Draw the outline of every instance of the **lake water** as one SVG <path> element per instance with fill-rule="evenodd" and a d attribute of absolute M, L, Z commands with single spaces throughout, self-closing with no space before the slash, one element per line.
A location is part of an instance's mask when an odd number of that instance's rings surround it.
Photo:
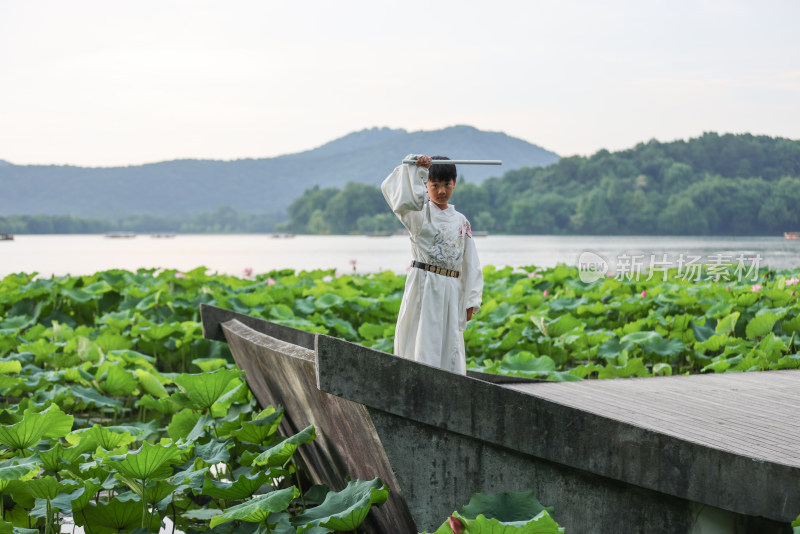
<path fill-rule="evenodd" d="M 170 238 L 158 238 L 142 235 L 131 238 L 113 239 L 98 235 L 17 235 L 14 241 L 0 241 L 0 277 L 13 272 L 37 272 L 44 276 L 70 274 L 88 274 L 112 268 L 130 269 L 158 267 L 188 270 L 202 266 L 221 273 L 243 275 L 247 268 L 259 273 L 282 268 L 305 270 L 334 267 L 339 273 L 353 271 L 353 259 L 356 271 L 361 273 L 385 270 L 405 272 L 411 260 L 410 245 L 406 236 L 378 237 L 356 236 L 298 236 L 291 238 L 275 238 L 270 235 L 250 234 L 246 235 L 180 235 Z M 675 266 L 680 258 L 701 257 L 700 263 L 713 262 L 717 256 L 735 264 L 737 257 L 747 258 L 748 266 L 757 260 L 759 267 L 769 266 L 780 269 L 800 267 L 800 240 L 790 240 L 779 237 L 734 238 L 726 237 L 580 236 L 499 236 L 475 237 L 482 265 L 517 267 L 531 265 L 547 267 L 562 263 L 576 265 L 582 252 L 590 251 L 604 258 L 613 273 L 622 256 L 637 256 L 646 267 L 653 256 L 659 262 L 665 258 Z"/>

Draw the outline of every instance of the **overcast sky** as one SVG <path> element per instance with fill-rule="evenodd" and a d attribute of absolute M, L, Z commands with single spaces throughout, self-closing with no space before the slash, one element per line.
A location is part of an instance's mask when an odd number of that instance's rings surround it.
<path fill-rule="evenodd" d="M 0 158 L 18 164 L 126 165 L 182 158 L 227 159 L 267 157 L 306 150 L 351 132 L 375 126 L 423 130 L 466 124 L 519 137 L 562 155 L 589 155 L 600 149 L 619 150 L 653 138 L 665 141 L 697 136 L 706 131 L 762 134 L 800 139 L 800 1 L 756 0 L 451 1 L 216 1 L 0 0 Z"/>

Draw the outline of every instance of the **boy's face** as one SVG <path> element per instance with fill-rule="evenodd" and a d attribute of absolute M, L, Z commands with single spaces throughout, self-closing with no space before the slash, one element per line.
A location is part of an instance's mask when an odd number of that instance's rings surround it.
<path fill-rule="evenodd" d="M 446 209 L 449 201 L 453 193 L 456 183 L 454 180 L 446 181 L 433 181 L 429 180 L 427 183 L 428 193 L 431 200 L 441 209 Z"/>

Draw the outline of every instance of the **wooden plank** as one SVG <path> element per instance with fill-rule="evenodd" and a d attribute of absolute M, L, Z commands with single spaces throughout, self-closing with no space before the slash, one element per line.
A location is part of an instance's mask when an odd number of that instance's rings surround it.
<path fill-rule="evenodd" d="M 800 380 L 800 370 L 762 372 L 584 381 L 579 383 L 511 384 L 506 387 L 590 413 L 703 445 L 746 456 L 755 460 L 800 467 Z"/>

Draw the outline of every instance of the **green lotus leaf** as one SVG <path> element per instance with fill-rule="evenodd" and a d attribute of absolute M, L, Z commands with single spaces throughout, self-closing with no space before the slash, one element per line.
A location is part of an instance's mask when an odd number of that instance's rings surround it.
<path fill-rule="evenodd" d="M 712 320 L 706 319 L 706 325 L 699 325 L 693 321 L 690 322 L 695 339 L 699 342 L 705 341 L 716 334 L 715 329 L 711 324 L 708 323 Z"/>
<path fill-rule="evenodd" d="M 508 302 L 503 302 L 500 304 L 485 315 L 487 321 L 493 325 L 498 325 L 505 324 L 508 320 L 516 311 L 515 306 Z"/>
<path fill-rule="evenodd" d="M 0 519 L 0 534 L 39 534 L 39 528 L 33 529 L 20 527 L 18 526 L 14 526 L 14 523 L 10 522 Z"/>
<path fill-rule="evenodd" d="M 300 495 L 299 490 L 293 486 L 292 487 L 258 496 L 246 502 L 226 509 L 223 514 L 212 518 L 210 522 L 210 527 L 213 528 L 222 523 L 232 520 L 236 520 L 256 523 L 260 523 L 266 520 L 270 514 L 283 511 L 287 508 L 292 501 Z"/>
<path fill-rule="evenodd" d="M 605 366 L 602 370 L 598 372 L 598 378 L 626 378 L 634 376 L 642 377 L 650 375 L 642 359 L 643 358 L 631 358 L 623 365 L 618 366 L 609 364 Z"/>
<path fill-rule="evenodd" d="M 77 339 L 77 354 L 81 361 L 86 362 L 101 362 L 104 358 L 104 353 L 100 346 L 96 343 L 83 336 L 79 336 Z"/>
<path fill-rule="evenodd" d="M 20 362 L 16 360 L 8 360 L 6 361 L 0 361 L 0 373 L 5 374 L 17 374 L 21 372 L 22 366 Z"/>
<path fill-rule="evenodd" d="M 96 424 L 91 428 L 84 431 L 87 437 L 92 440 L 99 446 L 108 451 L 112 451 L 117 448 L 128 445 L 136 441 L 136 437 L 133 433 L 123 430 L 113 429 Z M 72 442 L 74 435 L 81 439 L 80 430 L 67 437 L 67 441 Z"/>
<path fill-rule="evenodd" d="M 258 466 L 280 467 L 286 464 L 300 445 L 313 441 L 316 437 L 314 425 L 310 425 L 300 432 L 288 438 L 285 438 L 260 454 L 253 460 L 252 464 Z"/>
<path fill-rule="evenodd" d="M 602 343 L 598 349 L 597 354 L 600 357 L 607 359 L 612 359 L 616 358 L 624 351 L 629 351 L 633 348 L 633 344 L 629 342 L 622 343 L 618 338 L 614 337 Z"/>
<path fill-rule="evenodd" d="M 70 300 L 77 303 L 85 303 L 95 298 L 95 295 L 86 291 L 82 289 L 62 289 L 62 294 Z"/>
<path fill-rule="evenodd" d="M 141 335 L 145 338 L 151 341 L 159 341 L 179 331 L 180 331 L 180 325 L 172 324 L 155 324 L 151 326 L 143 326 L 136 329 L 137 333 Z"/>
<path fill-rule="evenodd" d="M 511 374 L 524 376 L 537 375 L 542 374 L 546 375 L 555 370 L 556 366 L 553 360 L 548 356 L 536 356 L 528 352 L 522 351 L 504 356 L 500 362 L 498 370 L 503 374 Z"/>
<path fill-rule="evenodd" d="M 466 518 L 473 519 L 482 513 L 487 519 L 495 518 L 503 522 L 522 521 L 527 521 L 535 517 L 544 510 L 553 513 L 553 508 L 544 506 L 537 500 L 533 491 L 526 492 L 506 492 L 495 494 L 489 494 L 477 493 L 472 496 L 468 504 L 460 509 L 460 514 Z"/>
<path fill-rule="evenodd" d="M 297 533 L 307 532 L 313 527 L 325 527 L 333 530 L 354 531 L 364 520 L 373 504 L 379 506 L 388 500 L 389 490 L 378 477 L 377 478 L 371 481 L 361 480 L 349 481 L 345 489 L 339 492 L 329 492 L 321 504 L 304 512 L 296 517 L 293 522 L 298 528 Z"/>
<path fill-rule="evenodd" d="M 18 481 L 13 483 L 13 491 L 16 493 L 21 491 L 35 498 L 40 499 L 51 500 L 56 497 L 59 493 L 69 493 L 75 490 L 79 482 L 72 480 L 63 480 L 61 481 L 54 477 L 49 476 L 33 478 L 25 481 Z"/>
<path fill-rule="evenodd" d="M 228 384 L 233 380 L 242 376 L 243 372 L 238 370 L 228 369 L 221 369 L 212 373 L 190 374 L 182 374 L 175 378 L 175 382 L 185 395 L 201 410 L 205 410 L 209 408 L 226 392 Z"/>
<path fill-rule="evenodd" d="M 153 373 L 143 369 L 135 369 L 134 373 L 142 390 L 156 398 L 167 398 L 169 395 L 161 382 Z"/>
<path fill-rule="evenodd" d="M 285 321 L 293 319 L 295 317 L 292 309 L 288 306 L 284 304 L 278 304 L 270 307 L 269 312 L 269 316 L 273 319 L 280 321 Z"/>
<path fill-rule="evenodd" d="M 107 333 L 99 336 L 94 340 L 98 347 L 107 352 L 130 349 L 133 345 L 132 339 L 119 334 L 115 334 Z"/>
<path fill-rule="evenodd" d="M 779 359 L 773 367 L 776 369 L 800 369 L 800 353 L 796 353 L 791 355 L 785 356 Z"/>
<path fill-rule="evenodd" d="M 103 395 L 93 388 L 85 387 L 76 385 L 71 387 L 69 391 L 76 401 L 87 406 L 93 405 L 99 408 L 122 408 L 122 402 L 118 400 L 107 397 Z"/>
<path fill-rule="evenodd" d="M 800 315 L 796 315 L 796 316 L 789 320 L 781 322 L 781 327 L 784 332 L 788 334 L 795 333 L 800 333 Z"/>
<path fill-rule="evenodd" d="M 764 313 L 766 314 L 759 315 L 750 320 L 747 324 L 746 329 L 746 333 L 747 339 L 752 340 L 756 338 L 764 336 L 771 332 L 779 317 L 772 313 Z"/>
<path fill-rule="evenodd" d="M 186 408 L 173 415 L 170 423 L 167 429 L 169 437 L 176 441 L 181 438 L 185 438 L 190 434 L 197 424 L 200 419 L 201 415 L 199 412 Z"/>
<path fill-rule="evenodd" d="M 235 403 L 243 403 L 247 401 L 249 394 L 249 389 L 245 382 L 237 378 L 229 382 L 223 395 L 218 398 L 213 404 L 211 408 L 211 413 L 213 417 L 224 417 L 229 411 L 231 406 Z"/>
<path fill-rule="evenodd" d="M 127 454 L 121 457 L 117 456 L 109 457 L 107 463 L 118 471 L 123 477 L 138 479 L 148 479 L 157 474 L 161 475 L 166 472 L 170 465 L 179 462 L 182 453 L 175 444 L 164 445 L 155 445 L 148 442 L 144 442 L 139 450 Z M 171 474 L 171 468 L 168 472 Z"/>
<path fill-rule="evenodd" d="M 54 473 L 64 468 L 64 464 L 70 465 L 75 463 L 82 455 L 94 448 L 94 440 L 86 440 L 69 447 L 65 447 L 62 443 L 59 442 L 49 450 L 39 451 L 39 458 L 43 466 L 46 470 Z"/>
<path fill-rule="evenodd" d="M 735 329 L 736 323 L 740 315 L 740 312 L 734 312 L 721 319 L 717 324 L 715 330 L 716 334 L 727 335 L 732 335 Z"/>
<path fill-rule="evenodd" d="M 125 370 L 121 364 L 113 364 L 109 366 L 104 378 L 100 382 L 101 388 L 107 393 L 113 396 L 126 396 L 132 394 L 139 384 L 129 371 Z"/>
<path fill-rule="evenodd" d="M 458 513 L 454 513 L 453 516 L 462 520 L 470 534 L 558 534 L 564 532 L 563 528 L 559 527 L 546 510 L 541 512 L 535 517 L 527 520 L 507 522 L 503 522 L 494 518 L 487 518 L 481 514 L 477 518 L 470 520 L 465 518 Z M 449 529 L 447 520 L 444 525 Z M 445 532 L 440 529 L 434 534 L 439 534 L 440 531 Z"/>
<path fill-rule="evenodd" d="M 677 338 L 667 339 L 660 337 L 652 341 L 643 345 L 644 351 L 649 354 L 655 354 L 661 356 L 669 357 L 678 355 L 686 348 L 682 342 Z"/>
<path fill-rule="evenodd" d="M 189 409 L 185 409 L 173 415 L 170 425 L 168 427 L 168 434 L 173 440 L 184 439 L 191 442 L 205 434 L 207 428 L 213 425 L 213 419 L 207 415 L 202 415 L 198 412 Z"/>
<path fill-rule="evenodd" d="M 255 419 L 251 421 L 243 422 L 239 428 L 230 433 L 231 436 L 241 441 L 256 444 L 260 444 L 276 433 L 284 413 L 282 406 L 277 410 L 270 406 L 259 414 Z"/>
<path fill-rule="evenodd" d="M 205 478 L 202 490 L 202 494 L 215 498 L 229 500 L 237 500 L 246 498 L 252 495 L 263 485 L 271 479 L 267 471 L 260 471 L 250 474 L 246 473 L 239 476 L 234 482 L 230 483 L 217 481 L 210 478 Z"/>
<path fill-rule="evenodd" d="M 15 459 L 0 461 L 0 494 L 9 486 L 11 482 L 17 481 L 24 482 L 29 480 L 36 476 L 39 472 L 40 468 L 38 464 L 33 462 L 29 462 L 28 459 L 21 461 Z"/>
<path fill-rule="evenodd" d="M 224 368 L 228 365 L 228 361 L 223 358 L 198 358 L 193 360 L 192 359 L 192 364 L 198 367 L 203 372 L 212 372 L 222 368 Z"/>
<path fill-rule="evenodd" d="M 58 494 L 51 498 L 36 498 L 35 505 L 30 511 L 30 516 L 43 518 L 47 516 L 48 512 L 48 500 L 51 509 L 60 512 L 65 515 L 70 515 L 84 508 L 97 491 L 103 486 L 93 481 L 88 481 L 62 481 Z"/>
<path fill-rule="evenodd" d="M 191 509 L 181 514 L 184 518 L 192 520 L 203 521 L 208 521 L 212 519 L 217 516 L 221 515 L 223 512 L 222 510 L 215 508 L 203 508 L 201 509 Z"/>
<path fill-rule="evenodd" d="M 181 406 L 172 396 L 164 398 L 156 399 L 145 393 L 136 403 L 136 408 L 141 407 L 147 410 L 153 410 L 163 414 L 174 414 L 181 410 Z"/>
<path fill-rule="evenodd" d="M 626 335 L 622 337 L 620 341 L 623 343 L 628 342 L 633 343 L 639 345 L 651 343 L 660 339 L 663 339 L 661 335 L 654 331 L 638 331 Z"/>
<path fill-rule="evenodd" d="M 74 516 L 75 525 L 83 527 L 90 527 L 92 534 L 102 534 L 114 532 L 130 532 L 141 526 L 143 521 L 141 501 L 129 500 L 124 501 L 117 497 L 113 497 L 109 502 L 103 501 L 90 504 Z M 160 518 L 154 514 L 151 518 L 150 530 L 155 532 L 159 530 Z"/>
<path fill-rule="evenodd" d="M 122 361 L 126 364 L 126 368 L 132 366 L 144 368 L 152 372 L 155 370 L 154 364 L 156 361 L 154 357 L 144 354 L 140 352 L 128 349 L 120 349 L 116 350 L 112 350 L 108 353 L 113 357 Z"/>
<path fill-rule="evenodd" d="M 767 359 L 771 361 L 776 361 L 783 353 L 787 348 L 785 343 L 780 337 L 776 337 L 773 332 L 769 332 L 761 341 L 758 346 L 758 349 L 762 351 Z"/>
<path fill-rule="evenodd" d="M 44 411 L 38 413 L 30 411 L 25 412 L 22 420 L 12 425 L 6 425 L 0 426 L 0 442 L 16 450 L 25 450 L 35 445 L 44 438 L 56 438 L 66 436 L 72 428 L 74 417 L 65 414 L 54 403 Z"/>
<path fill-rule="evenodd" d="M 227 462 L 230 458 L 230 449 L 234 446 L 234 442 L 228 440 L 210 439 L 207 443 L 201 444 L 195 446 L 195 456 L 207 464 L 211 465 L 215 465 L 223 462 Z"/>
<path fill-rule="evenodd" d="M 326 293 L 315 300 L 315 308 L 318 310 L 326 310 L 332 307 L 336 307 L 340 306 L 344 303 L 344 299 L 339 295 L 335 293 Z"/>
<path fill-rule="evenodd" d="M 358 329 L 359 335 L 364 339 L 369 340 L 373 340 L 378 339 L 384 337 L 384 332 L 386 329 L 386 325 L 382 324 L 363 323 Z"/>

